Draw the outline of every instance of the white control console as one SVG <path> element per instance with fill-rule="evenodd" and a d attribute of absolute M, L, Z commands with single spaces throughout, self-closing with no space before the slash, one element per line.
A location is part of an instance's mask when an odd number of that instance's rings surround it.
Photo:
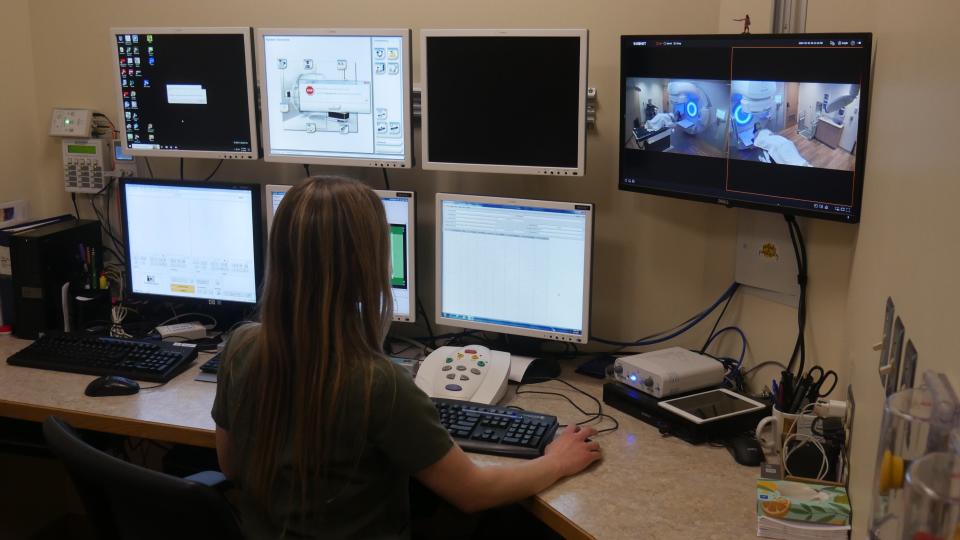
<path fill-rule="evenodd" d="M 51 136 L 81 138 L 86 138 L 91 136 L 92 132 L 92 121 L 93 111 L 85 109 L 54 108 L 52 115 L 49 133 Z"/>
<path fill-rule="evenodd" d="M 618 358 L 614 363 L 614 375 L 618 381 L 658 398 L 662 398 L 699 389 L 716 386 L 722 383 L 725 375 L 725 370 L 722 364 L 712 358 L 678 347 Z"/>
<path fill-rule="evenodd" d="M 510 354 L 499 351 L 492 351 L 485 347 L 476 344 L 464 347 L 440 347 L 423 360 L 415 380 L 418 387 L 432 397 L 460 400 L 492 405 L 500 401 L 506 392 L 508 376 L 510 368 Z"/>

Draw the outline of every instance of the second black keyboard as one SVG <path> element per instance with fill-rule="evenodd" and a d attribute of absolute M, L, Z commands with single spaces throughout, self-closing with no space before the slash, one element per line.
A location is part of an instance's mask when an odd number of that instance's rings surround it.
<path fill-rule="evenodd" d="M 188 366 L 197 356 L 196 346 L 167 343 L 156 341 L 95 337 L 82 333 L 66 333 L 43 336 L 28 346 L 7 359 L 8 364 L 43 369 L 97 375 L 111 375 L 152 382 L 167 382 Z"/>
<path fill-rule="evenodd" d="M 544 449 L 553 439 L 558 427 L 557 417 L 533 412 L 456 400 L 432 398 L 440 416 L 441 423 L 464 451 L 530 459 L 543 455 Z"/>

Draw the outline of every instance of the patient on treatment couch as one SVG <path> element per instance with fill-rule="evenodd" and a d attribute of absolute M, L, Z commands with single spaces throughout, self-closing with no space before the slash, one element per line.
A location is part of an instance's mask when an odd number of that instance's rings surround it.
<path fill-rule="evenodd" d="M 794 143 L 782 136 L 774 134 L 769 129 L 761 129 L 757 133 L 754 139 L 753 144 L 764 151 L 760 158 L 762 162 L 810 167 L 810 163 L 801 156 Z"/>
<path fill-rule="evenodd" d="M 666 127 L 672 127 L 675 123 L 673 116 L 670 113 L 657 113 L 652 119 L 647 120 L 644 125 L 644 128 L 648 131 L 652 132 L 657 131 Z"/>

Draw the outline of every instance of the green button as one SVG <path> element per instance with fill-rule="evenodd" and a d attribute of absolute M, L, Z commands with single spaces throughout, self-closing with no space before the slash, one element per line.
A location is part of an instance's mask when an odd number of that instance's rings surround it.
<path fill-rule="evenodd" d="M 485 366 L 485 362 L 483 361 L 478 361 L 477 364 L 478 366 L 483 367 Z"/>
<path fill-rule="evenodd" d="M 453 362 L 453 358 L 452 357 L 448 357 L 447 359 L 446 357 L 446 363 L 451 363 Z"/>

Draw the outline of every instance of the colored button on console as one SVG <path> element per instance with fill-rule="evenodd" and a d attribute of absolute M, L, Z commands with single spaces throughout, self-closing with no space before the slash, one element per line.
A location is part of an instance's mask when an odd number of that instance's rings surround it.
<path fill-rule="evenodd" d="M 461 391 L 462 389 L 461 385 L 455 384 L 449 384 L 445 386 L 445 389 L 449 391 Z"/>
<path fill-rule="evenodd" d="M 477 364 L 479 367 L 483 367 L 487 364 L 483 361 L 478 361 Z"/>
<path fill-rule="evenodd" d="M 477 351 L 473 349 L 466 349 L 465 348 L 464 353 L 469 354 L 477 354 Z"/>

